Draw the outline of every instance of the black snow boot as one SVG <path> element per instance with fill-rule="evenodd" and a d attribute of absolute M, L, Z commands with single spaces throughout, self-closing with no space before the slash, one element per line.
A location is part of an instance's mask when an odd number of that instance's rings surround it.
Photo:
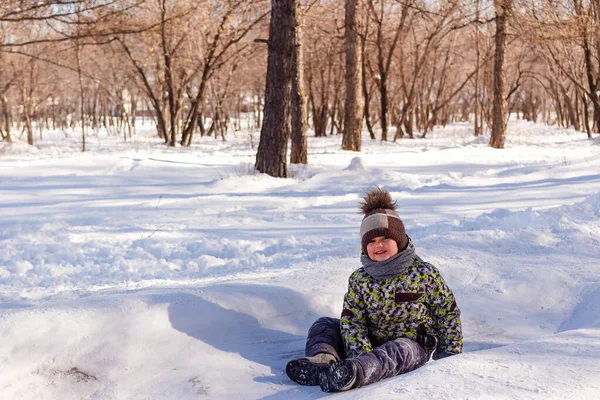
<path fill-rule="evenodd" d="M 319 353 L 314 356 L 301 358 L 288 362 L 286 369 L 286 373 L 291 380 L 301 385 L 315 386 L 319 385 L 319 375 L 320 371 L 328 369 L 330 365 L 337 361 L 333 355 L 325 353 Z"/>
<path fill-rule="evenodd" d="M 319 371 L 319 384 L 323 392 L 337 392 L 346 391 L 352 388 L 356 380 L 357 372 L 357 367 L 354 361 L 349 359 L 347 359 L 331 365 L 329 368 Z"/>

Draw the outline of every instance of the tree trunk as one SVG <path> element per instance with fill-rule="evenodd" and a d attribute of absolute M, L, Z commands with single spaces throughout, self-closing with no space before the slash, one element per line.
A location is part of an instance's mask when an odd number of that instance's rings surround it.
<path fill-rule="evenodd" d="M 474 117 L 474 136 L 478 137 L 478 136 L 482 135 L 482 131 L 480 123 L 479 114 L 479 105 L 480 98 L 479 81 L 480 59 L 480 42 L 479 44 L 480 34 L 479 25 L 477 22 L 475 25 L 476 33 L 475 31 L 476 61 L 475 90 Z M 479 0 L 476 0 L 476 20 L 479 20 L 480 15 L 479 4 Z"/>
<path fill-rule="evenodd" d="M 85 127 L 86 129 L 85 114 L 85 105 L 84 107 L 85 98 L 83 80 L 82 72 L 81 67 L 81 47 L 78 39 L 75 43 L 76 51 L 77 71 L 78 75 L 78 79 L 80 94 L 80 109 L 82 141 L 82 152 L 86 152 L 86 134 Z"/>
<path fill-rule="evenodd" d="M 414 121 L 414 108 L 412 105 L 411 108 L 409 108 L 405 114 L 404 122 L 404 126 L 406 131 L 406 133 L 410 139 L 414 139 L 414 133 L 413 129 Z"/>
<path fill-rule="evenodd" d="M 600 101 L 598 97 L 598 79 L 594 80 L 593 68 L 593 64 L 591 52 L 587 35 L 584 39 L 584 47 L 583 45 L 585 63 L 586 75 L 588 83 L 589 89 L 589 96 L 593 106 L 593 132 L 600 132 Z"/>
<path fill-rule="evenodd" d="M 167 146 L 176 146 L 177 134 L 177 124 L 178 108 L 175 96 L 174 80 L 172 68 L 172 55 L 170 50 L 167 45 L 166 20 L 166 5 L 164 1 L 161 4 L 161 43 L 163 52 L 164 66 L 163 74 L 168 102 L 169 122 L 170 131 L 167 133 L 168 137 Z"/>
<path fill-rule="evenodd" d="M 205 136 L 204 127 L 202 120 L 203 113 L 201 108 L 200 108 L 204 101 L 206 87 L 209 77 L 210 67 L 208 62 L 204 62 L 203 72 L 197 94 L 191 103 L 191 108 L 187 120 L 187 124 L 183 130 L 181 142 L 181 145 L 186 146 L 191 146 L 191 139 L 196 126 L 199 126 L 201 132 L 201 136 Z"/>
<path fill-rule="evenodd" d="M 307 164 L 307 103 L 304 85 L 304 66 L 302 42 L 302 22 L 300 6 L 300 2 L 298 2 L 295 14 L 295 40 L 293 53 L 292 76 L 292 135 L 291 164 Z"/>
<path fill-rule="evenodd" d="M 24 75 L 21 84 L 21 90 L 23 109 L 23 113 L 25 128 L 27 132 L 27 141 L 29 145 L 33 145 L 34 143 L 32 124 L 31 118 L 32 112 L 31 101 L 32 101 L 30 92 L 28 93 L 27 86 Z M 32 81 L 30 84 L 33 85 Z"/>
<path fill-rule="evenodd" d="M 378 44 L 378 65 L 380 82 L 379 86 L 380 92 L 380 114 L 381 138 L 382 141 L 387 141 L 388 123 L 388 105 L 387 82 L 387 74 L 385 70 L 383 56 L 383 40 L 381 31 L 382 27 L 380 23 L 379 27 L 378 38 L 377 46 Z"/>
<path fill-rule="evenodd" d="M 576 130 L 580 130 L 577 112 L 574 109 L 573 104 L 564 86 L 565 85 L 560 84 L 560 87 L 566 109 L 568 114 L 567 117 L 567 123 L 566 127 L 572 127 Z"/>
<path fill-rule="evenodd" d="M 583 122 L 587 136 L 590 140 L 592 137 L 592 133 L 589 124 L 589 115 L 588 106 L 585 95 L 583 94 L 579 94 L 579 90 L 578 92 L 579 96 L 577 96 L 580 100 L 582 104 L 583 114 Z"/>
<path fill-rule="evenodd" d="M 329 118 L 331 119 L 330 134 L 331 137 L 334 133 L 334 128 L 338 128 L 338 135 L 340 132 L 336 122 L 336 114 L 338 110 L 338 106 L 340 102 L 339 99 L 338 90 L 334 90 L 334 97 L 332 106 L 329 112 Z"/>
<path fill-rule="evenodd" d="M 6 99 L 6 97 L 2 95 L 1 100 L 2 107 L 4 119 L 5 131 L 5 136 L 4 140 L 9 143 L 12 142 L 11 131 L 11 117 Z"/>
<path fill-rule="evenodd" d="M 97 136 L 97 134 L 99 128 L 98 107 L 98 106 L 100 91 L 98 86 L 96 86 L 94 90 L 92 108 L 92 128 Z"/>
<path fill-rule="evenodd" d="M 563 113 L 562 104 L 558 90 L 558 86 L 555 82 L 551 82 L 550 86 L 552 99 L 554 100 L 555 106 L 555 110 L 557 117 L 557 123 L 559 126 L 563 126 Z"/>
<path fill-rule="evenodd" d="M 358 0 L 346 0 L 345 5 L 345 32 L 346 54 L 346 74 L 345 72 L 346 86 L 345 113 L 344 118 L 342 149 L 346 150 L 357 151 L 361 151 L 361 133 L 362 117 L 361 94 L 359 60 L 360 56 L 359 39 L 357 30 L 358 26 L 357 10 L 358 6 Z"/>
<path fill-rule="evenodd" d="M 506 119 L 505 114 L 506 110 L 505 87 L 504 65 L 506 38 L 506 32 L 507 24 L 512 5 L 512 0 L 495 0 L 494 5 L 496 10 L 495 57 L 494 66 L 493 105 L 492 132 L 489 145 L 495 148 L 504 148 L 505 136 L 505 123 Z"/>
<path fill-rule="evenodd" d="M 256 160 L 255 168 L 259 171 L 275 177 L 287 177 L 287 138 L 289 137 L 290 89 L 292 70 L 292 62 L 294 47 L 294 39 L 296 4 L 295 0 L 272 0 L 271 20 L 269 29 L 268 52 L 268 60 L 266 82 L 264 113 L 259 145 Z"/>
<path fill-rule="evenodd" d="M 366 46 L 366 37 L 368 34 L 368 29 L 367 29 L 361 41 L 361 75 L 362 79 L 361 79 L 364 103 L 364 116 L 367 129 L 372 140 L 376 139 L 374 132 L 373 127 L 370 120 L 370 110 L 369 106 L 370 100 L 370 96 L 367 84 L 366 67 L 366 56 L 365 52 Z"/>
<path fill-rule="evenodd" d="M 131 97 L 131 101 L 130 122 L 129 127 L 130 125 L 130 138 L 135 134 L 136 130 L 136 124 L 137 108 L 138 100 L 136 95 L 132 93 Z"/>

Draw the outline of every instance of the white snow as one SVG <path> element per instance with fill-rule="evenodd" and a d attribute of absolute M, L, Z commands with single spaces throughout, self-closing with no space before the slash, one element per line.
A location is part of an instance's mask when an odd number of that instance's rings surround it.
<path fill-rule="evenodd" d="M 504 151 L 487 147 L 488 137 L 472 138 L 470 125 L 455 124 L 432 131 L 427 138 L 385 143 L 364 137 L 362 153 L 340 151 L 341 137 L 309 138 L 309 165 L 289 165 L 290 179 L 275 179 L 253 170 L 258 132 L 231 133 L 227 141 L 199 137 L 191 148 L 167 148 L 146 125 L 129 141 L 104 135 L 88 137 L 88 151 L 82 154 L 79 132 L 47 132 L 37 146 L 0 142 L 0 399 L 310 399 L 325 396 L 318 387 L 297 386 L 284 375 L 286 361 L 303 355 L 307 329 L 318 316 L 339 316 L 349 274 L 359 266 L 358 201 L 366 190 L 377 185 L 390 190 L 400 206 L 400 213 L 420 255 L 437 266 L 453 290 L 462 311 L 466 353 L 429 364 L 416 371 L 335 396 L 350 399 L 596 399 L 600 390 L 600 144 L 577 131 L 511 120 Z"/>

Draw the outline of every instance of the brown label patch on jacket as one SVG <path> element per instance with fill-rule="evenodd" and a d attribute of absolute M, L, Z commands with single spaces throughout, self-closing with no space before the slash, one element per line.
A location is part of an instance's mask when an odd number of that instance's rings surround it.
<path fill-rule="evenodd" d="M 395 299 L 396 303 L 408 302 L 415 301 L 422 297 L 424 293 L 416 292 L 398 292 L 396 293 L 395 294 Z"/>

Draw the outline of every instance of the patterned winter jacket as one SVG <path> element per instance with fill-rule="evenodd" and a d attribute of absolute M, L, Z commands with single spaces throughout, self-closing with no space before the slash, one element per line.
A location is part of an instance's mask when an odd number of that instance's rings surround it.
<path fill-rule="evenodd" d="M 417 257 L 403 274 L 392 279 L 378 280 L 367 274 L 363 267 L 357 270 L 349 277 L 349 287 L 344 299 L 344 307 L 341 319 L 341 330 L 348 357 L 352 358 L 371 351 L 387 341 L 402 337 L 416 340 L 416 331 L 420 324 L 424 324 L 428 333 L 436 336 L 438 340 L 437 352 L 454 353 L 462 353 L 462 331 L 459 311 L 453 294 L 437 269 L 432 265 L 421 260 Z"/>

